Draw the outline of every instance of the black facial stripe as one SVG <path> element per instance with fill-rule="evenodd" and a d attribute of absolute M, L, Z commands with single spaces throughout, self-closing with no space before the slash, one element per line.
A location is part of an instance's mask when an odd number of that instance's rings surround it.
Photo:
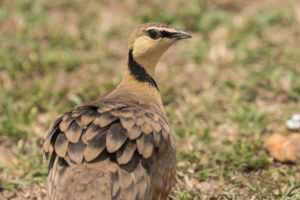
<path fill-rule="evenodd" d="M 170 32 L 163 30 L 164 31 L 160 31 L 161 37 L 162 37 L 165 38 L 163 37 L 169 38 L 173 38 L 176 33 Z"/>
<path fill-rule="evenodd" d="M 148 74 L 147 73 L 144 67 L 143 67 L 134 60 L 132 53 L 133 49 L 129 50 L 129 57 L 128 66 L 131 73 L 139 82 L 147 82 L 151 84 L 153 86 L 158 90 L 159 90 L 157 85 L 153 78 Z"/>

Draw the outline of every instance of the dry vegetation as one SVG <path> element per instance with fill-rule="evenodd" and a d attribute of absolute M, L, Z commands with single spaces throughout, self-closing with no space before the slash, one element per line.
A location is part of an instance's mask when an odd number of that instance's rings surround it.
<path fill-rule="evenodd" d="M 282 1 L 278 0 L 245 1 L 227 0 L 124 1 L 123 3 L 115 1 L 79 0 L 72 1 L 64 0 L 59 1 L 1 0 L 0 6 L 0 199 L 40 199 L 45 198 L 46 165 L 42 164 L 42 138 L 50 124 L 62 113 L 106 94 L 118 84 L 125 68 L 125 60 L 127 53 L 127 40 L 130 30 L 138 24 L 153 21 L 164 22 L 192 33 L 193 39 L 182 42 L 169 50 L 158 65 L 156 76 L 168 117 L 176 138 L 178 167 L 175 187 L 169 199 L 201 199 L 205 200 L 246 199 L 270 199 L 293 200 L 300 199 L 300 163 L 279 163 L 273 160 L 263 146 L 264 140 L 274 133 L 289 134 L 285 127 L 285 121 L 295 112 L 300 112 L 300 2 L 295 0 Z"/>

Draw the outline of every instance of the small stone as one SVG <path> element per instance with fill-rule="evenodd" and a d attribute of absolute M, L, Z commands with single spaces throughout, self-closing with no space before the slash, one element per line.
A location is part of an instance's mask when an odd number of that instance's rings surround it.
<path fill-rule="evenodd" d="M 299 129 L 300 127 L 300 121 L 296 121 L 298 122 L 294 122 L 294 129 Z"/>
<path fill-rule="evenodd" d="M 286 124 L 287 128 L 292 130 L 296 129 L 296 122 L 292 120 L 288 120 L 287 122 L 286 120 Z"/>
<path fill-rule="evenodd" d="M 295 121 L 300 122 L 300 114 L 293 114 L 291 120 Z"/>

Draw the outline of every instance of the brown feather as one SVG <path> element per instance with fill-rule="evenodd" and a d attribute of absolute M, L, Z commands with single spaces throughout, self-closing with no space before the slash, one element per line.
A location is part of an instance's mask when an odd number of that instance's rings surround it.
<path fill-rule="evenodd" d="M 141 126 L 142 131 L 146 134 L 148 134 L 152 132 L 152 128 L 149 124 L 145 123 Z"/>
<path fill-rule="evenodd" d="M 159 123 L 153 120 L 152 120 L 150 124 L 151 124 L 152 128 L 156 131 L 154 132 L 160 132 L 161 131 L 161 127 Z"/>
<path fill-rule="evenodd" d="M 145 111 L 141 110 L 137 112 L 136 116 L 140 117 L 141 116 L 145 115 Z"/>
<path fill-rule="evenodd" d="M 83 154 L 86 161 L 88 161 L 88 162 L 93 160 L 105 149 L 106 143 L 106 131 L 104 131 L 99 133 L 88 142 L 87 146 L 84 151 L 84 154 Z"/>
<path fill-rule="evenodd" d="M 89 125 L 84 134 L 82 134 L 82 138 L 85 143 L 87 143 L 89 141 L 103 130 L 104 129 L 99 127 L 101 126 L 97 125 L 96 125 L 93 123 Z"/>
<path fill-rule="evenodd" d="M 86 126 L 92 122 L 95 118 L 94 116 L 82 115 L 81 118 L 80 122 L 81 120 L 81 124 L 82 126 Z"/>
<path fill-rule="evenodd" d="M 166 130 L 162 130 L 161 132 L 162 134 L 160 135 L 162 135 L 164 140 L 166 141 L 164 142 L 168 142 L 169 140 L 169 134 Z"/>
<path fill-rule="evenodd" d="M 120 200 L 121 198 L 121 190 L 118 190 L 118 191 L 115 196 L 113 196 L 111 200 Z"/>
<path fill-rule="evenodd" d="M 162 140 L 161 136 L 161 132 L 153 132 L 153 135 L 155 146 L 156 147 L 158 148 L 160 146 L 161 138 Z"/>
<path fill-rule="evenodd" d="M 134 115 L 133 111 L 125 108 L 120 110 L 119 111 L 119 116 L 125 118 L 129 118 L 134 116 Z"/>
<path fill-rule="evenodd" d="M 116 117 L 117 117 L 121 116 L 119 115 L 120 113 L 118 109 L 113 109 L 115 110 L 111 110 L 111 114 Z"/>
<path fill-rule="evenodd" d="M 53 138 L 53 135 L 57 134 L 60 130 L 59 131 L 59 127 L 55 126 L 57 127 L 53 127 L 55 128 L 49 130 L 49 134 L 48 132 L 44 140 L 43 147 L 43 148 L 45 152 L 49 152 L 49 150 L 52 138 Z"/>
<path fill-rule="evenodd" d="M 113 110 L 112 109 L 112 108 L 106 105 L 104 106 L 102 106 L 101 109 L 105 111 L 105 112 Z"/>
<path fill-rule="evenodd" d="M 154 114 L 153 116 L 153 120 L 156 122 L 160 122 L 159 121 L 160 118 L 158 114 Z"/>
<path fill-rule="evenodd" d="M 84 144 L 82 140 L 80 140 L 76 143 L 69 143 L 67 151 L 68 155 L 72 161 L 73 161 L 78 164 L 80 164 L 83 160 L 83 152 L 86 145 Z"/>
<path fill-rule="evenodd" d="M 131 184 L 135 182 L 134 181 L 132 175 L 123 169 L 121 168 L 118 169 L 118 174 L 120 186 L 123 189 L 130 187 Z"/>
<path fill-rule="evenodd" d="M 141 135 L 142 131 L 140 127 L 136 126 L 134 126 L 129 130 L 128 131 L 128 136 L 130 140 L 133 140 L 137 138 Z"/>
<path fill-rule="evenodd" d="M 122 200 L 135 200 L 137 195 L 137 193 L 136 186 L 134 182 L 132 182 L 130 186 L 126 188 L 122 189 L 121 194 Z"/>
<path fill-rule="evenodd" d="M 132 141 L 128 140 L 127 141 L 119 150 L 118 150 L 116 155 L 118 163 L 120 164 L 124 164 L 128 163 L 130 159 L 131 159 L 133 155 L 136 150 L 137 146 L 136 148 L 136 143 Z"/>
<path fill-rule="evenodd" d="M 84 127 L 85 127 L 89 124 L 96 118 L 100 116 L 101 115 L 97 112 L 95 107 L 89 107 L 84 109 L 86 110 L 82 113 L 80 121 L 81 121 L 81 125 Z"/>
<path fill-rule="evenodd" d="M 107 112 L 101 108 L 98 108 L 97 111 L 98 113 L 103 114 L 101 113 Z"/>
<path fill-rule="evenodd" d="M 67 128 L 68 128 L 70 124 L 73 120 L 72 116 L 70 115 L 65 114 L 62 121 L 60 122 L 59 127 L 62 132 L 65 132 Z"/>
<path fill-rule="evenodd" d="M 78 142 L 81 135 L 82 131 L 81 127 L 79 126 L 75 120 L 69 125 L 70 126 L 66 129 L 65 134 L 66 138 L 71 142 L 73 143 L 77 143 Z"/>
<path fill-rule="evenodd" d="M 99 123 L 100 127 L 104 127 L 110 124 L 116 120 L 117 120 L 117 118 L 113 116 L 110 112 L 106 112 L 102 113 L 102 114 L 99 119 Z"/>
<path fill-rule="evenodd" d="M 145 199 L 146 197 L 145 195 L 147 191 L 148 184 L 144 176 L 145 176 L 145 172 L 141 164 L 140 162 L 133 173 L 134 177 L 135 177 L 135 181 L 137 190 L 137 195 L 138 199 Z"/>
<path fill-rule="evenodd" d="M 71 112 L 72 119 L 73 118 L 75 118 L 81 115 L 85 112 L 88 107 L 89 106 L 83 106 L 79 107 Z"/>
<path fill-rule="evenodd" d="M 58 126 L 61 121 L 62 121 L 62 117 L 59 117 L 51 126 L 45 136 L 44 139 L 43 147 L 45 151 L 49 152 L 49 148 L 53 135 L 57 134 L 57 133 L 59 130 L 59 126 Z"/>
<path fill-rule="evenodd" d="M 153 116 L 148 113 L 145 113 L 142 117 L 146 123 L 151 124 L 151 123 L 153 120 L 152 121 Z"/>
<path fill-rule="evenodd" d="M 131 118 L 120 118 L 121 123 L 123 127 L 127 130 L 128 130 L 133 127 L 134 123 L 135 123 L 133 119 Z"/>
<path fill-rule="evenodd" d="M 68 143 L 68 141 L 64 134 L 59 134 L 55 142 L 54 148 L 57 155 L 61 157 L 65 157 L 67 150 L 69 141 Z"/>
<path fill-rule="evenodd" d="M 151 134 L 144 134 L 139 138 L 138 138 L 136 142 L 137 144 L 138 151 L 144 158 L 148 158 L 152 155 L 154 147 L 153 135 Z"/>
<path fill-rule="evenodd" d="M 136 120 L 136 125 L 139 126 L 143 125 L 145 122 L 143 118 L 142 117 L 138 117 Z"/>
<path fill-rule="evenodd" d="M 126 140 L 128 136 L 128 134 L 126 130 L 122 127 L 120 123 L 114 123 L 108 130 L 107 136 L 106 139 L 106 147 L 108 152 L 111 153 L 115 152 L 116 151 L 123 145 Z"/>
<path fill-rule="evenodd" d="M 117 173 L 112 173 L 111 178 L 112 176 L 112 182 L 111 180 L 112 184 L 112 196 L 114 197 L 118 197 L 116 196 L 120 195 L 120 186 L 119 182 L 118 173 L 116 172 Z"/>

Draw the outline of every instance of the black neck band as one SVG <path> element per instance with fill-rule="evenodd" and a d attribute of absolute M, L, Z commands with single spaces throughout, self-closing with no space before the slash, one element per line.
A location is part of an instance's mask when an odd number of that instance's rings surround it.
<path fill-rule="evenodd" d="M 133 50 L 129 50 L 128 61 L 128 66 L 131 73 L 139 82 L 146 82 L 150 83 L 150 85 L 154 86 L 158 91 L 158 88 L 156 83 L 152 77 L 148 74 L 147 73 L 144 67 L 143 67 L 135 61 L 132 54 Z"/>

